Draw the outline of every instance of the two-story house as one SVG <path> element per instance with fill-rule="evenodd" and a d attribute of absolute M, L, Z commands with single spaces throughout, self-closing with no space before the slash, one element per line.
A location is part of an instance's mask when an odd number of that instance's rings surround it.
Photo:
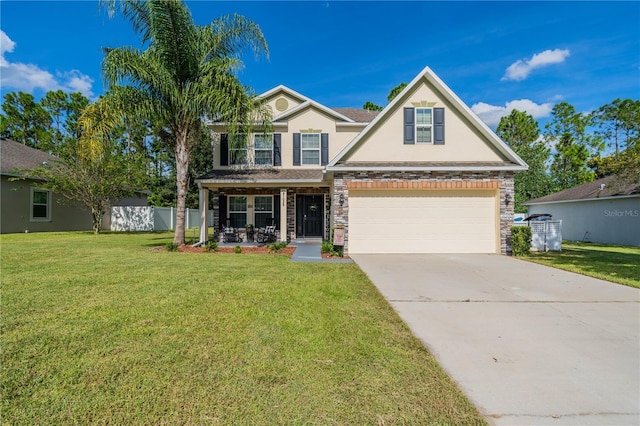
<path fill-rule="evenodd" d="M 261 95 L 273 112 L 272 130 L 268 134 L 258 128 L 254 134 L 241 139 L 247 143 L 230 143 L 224 123 L 209 123 L 216 136 L 213 170 L 198 179 L 202 211 L 212 190 L 216 226 L 228 225 L 241 228 L 248 224 L 258 227 L 275 224 L 281 241 L 289 241 L 299 238 L 330 238 L 332 228 L 339 227 L 345 230 L 345 251 L 349 253 L 508 253 L 509 230 L 513 220 L 513 176 L 516 171 L 527 169 L 526 164 L 503 142 L 427 67 L 380 113 L 348 108 L 330 108 L 284 86 L 279 86 Z M 203 219 L 201 242 L 206 239 L 206 223 Z"/>

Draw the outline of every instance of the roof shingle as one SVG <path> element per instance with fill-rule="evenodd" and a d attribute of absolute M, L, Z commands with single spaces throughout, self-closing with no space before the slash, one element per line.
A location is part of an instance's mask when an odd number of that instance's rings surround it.
<path fill-rule="evenodd" d="M 592 182 L 577 186 L 526 202 L 525 205 L 549 202 L 569 201 L 629 195 L 640 194 L 640 184 L 623 182 L 615 176 L 608 176 Z"/>
<path fill-rule="evenodd" d="M 7 175 L 18 175 L 20 170 L 27 170 L 34 169 L 40 166 L 45 162 L 52 162 L 57 161 L 57 158 L 45 152 L 27 146 L 11 140 L 4 139 L 0 139 L 0 173 Z"/>
<path fill-rule="evenodd" d="M 379 113 L 379 111 L 372 111 L 355 108 L 331 108 L 335 111 L 357 122 L 362 123 L 368 123 L 372 121 Z"/>

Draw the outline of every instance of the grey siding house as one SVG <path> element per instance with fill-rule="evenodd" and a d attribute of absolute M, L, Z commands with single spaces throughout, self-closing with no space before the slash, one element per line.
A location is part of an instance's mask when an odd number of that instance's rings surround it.
<path fill-rule="evenodd" d="M 598 180 L 562 191 L 524 203 L 528 208 L 529 214 L 544 213 L 549 213 L 556 219 L 562 220 L 562 231 L 563 239 L 571 241 L 578 241 L 635 246 L 640 246 L 640 184 L 629 184 L 620 181 L 613 176 L 609 176 Z"/>
<path fill-rule="evenodd" d="M 13 233 L 38 232 L 92 230 L 91 213 L 78 204 L 68 203 L 61 203 L 62 197 L 43 188 L 39 185 L 39 181 L 27 177 L 19 180 L 13 180 L 24 176 L 19 170 L 27 170 L 36 168 L 46 162 L 53 162 L 55 158 L 47 153 L 10 140 L 0 139 L 0 172 L 1 176 L 0 197 L 0 233 Z"/>

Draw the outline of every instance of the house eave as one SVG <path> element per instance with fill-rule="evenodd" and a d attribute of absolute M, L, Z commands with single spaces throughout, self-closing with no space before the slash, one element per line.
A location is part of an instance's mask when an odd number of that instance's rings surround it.
<path fill-rule="evenodd" d="M 634 198 L 640 198 L 640 194 L 630 194 L 626 195 L 618 195 L 603 197 L 596 197 L 579 199 L 565 200 L 546 201 L 536 202 L 528 202 L 522 203 L 522 205 L 531 206 L 535 205 L 558 204 L 594 201 L 602 201 L 623 199 Z"/>
<path fill-rule="evenodd" d="M 523 166 L 376 166 L 372 167 L 360 166 L 352 166 L 348 167 L 334 166 L 330 167 L 328 166 L 326 171 L 335 172 L 339 172 L 343 171 L 347 172 L 356 171 L 387 171 L 400 172 L 423 171 L 520 171 L 527 170 L 527 167 Z"/>
<path fill-rule="evenodd" d="M 241 181 L 232 179 L 204 179 L 195 181 L 199 187 L 231 187 L 238 188 L 250 186 L 251 187 L 290 187 L 301 186 L 308 187 L 329 186 L 329 183 L 321 179 L 292 179 L 270 180 L 266 180 L 250 179 Z"/>

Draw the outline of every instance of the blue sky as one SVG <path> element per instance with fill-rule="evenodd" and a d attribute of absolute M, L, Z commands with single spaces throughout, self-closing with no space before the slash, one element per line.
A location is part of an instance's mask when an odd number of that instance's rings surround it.
<path fill-rule="evenodd" d="M 403 2 L 335 1 L 311 2 L 232 2 L 188 1 L 196 23 L 205 24 L 223 14 L 238 13 L 252 19 L 260 25 L 269 44 L 270 58 L 243 57 L 245 66 L 239 73 L 240 79 L 259 93 L 283 84 L 329 107 L 361 107 L 366 100 L 384 106 L 390 89 L 403 81 L 408 82 L 428 64 L 491 128 L 513 108 L 525 110 L 544 124 L 555 102 L 566 101 L 585 113 L 617 98 L 640 99 L 640 2 L 481 2 L 446 2 L 424 1 Z M 104 91 L 100 73 L 102 47 L 140 46 L 131 26 L 119 18 L 110 19 L 91 1 L 14 1 L 0 0 L 0 80 L 2 93 L 21 90 L 39 96 L 51 89 L 77 90 L 94 99 Z"/>

